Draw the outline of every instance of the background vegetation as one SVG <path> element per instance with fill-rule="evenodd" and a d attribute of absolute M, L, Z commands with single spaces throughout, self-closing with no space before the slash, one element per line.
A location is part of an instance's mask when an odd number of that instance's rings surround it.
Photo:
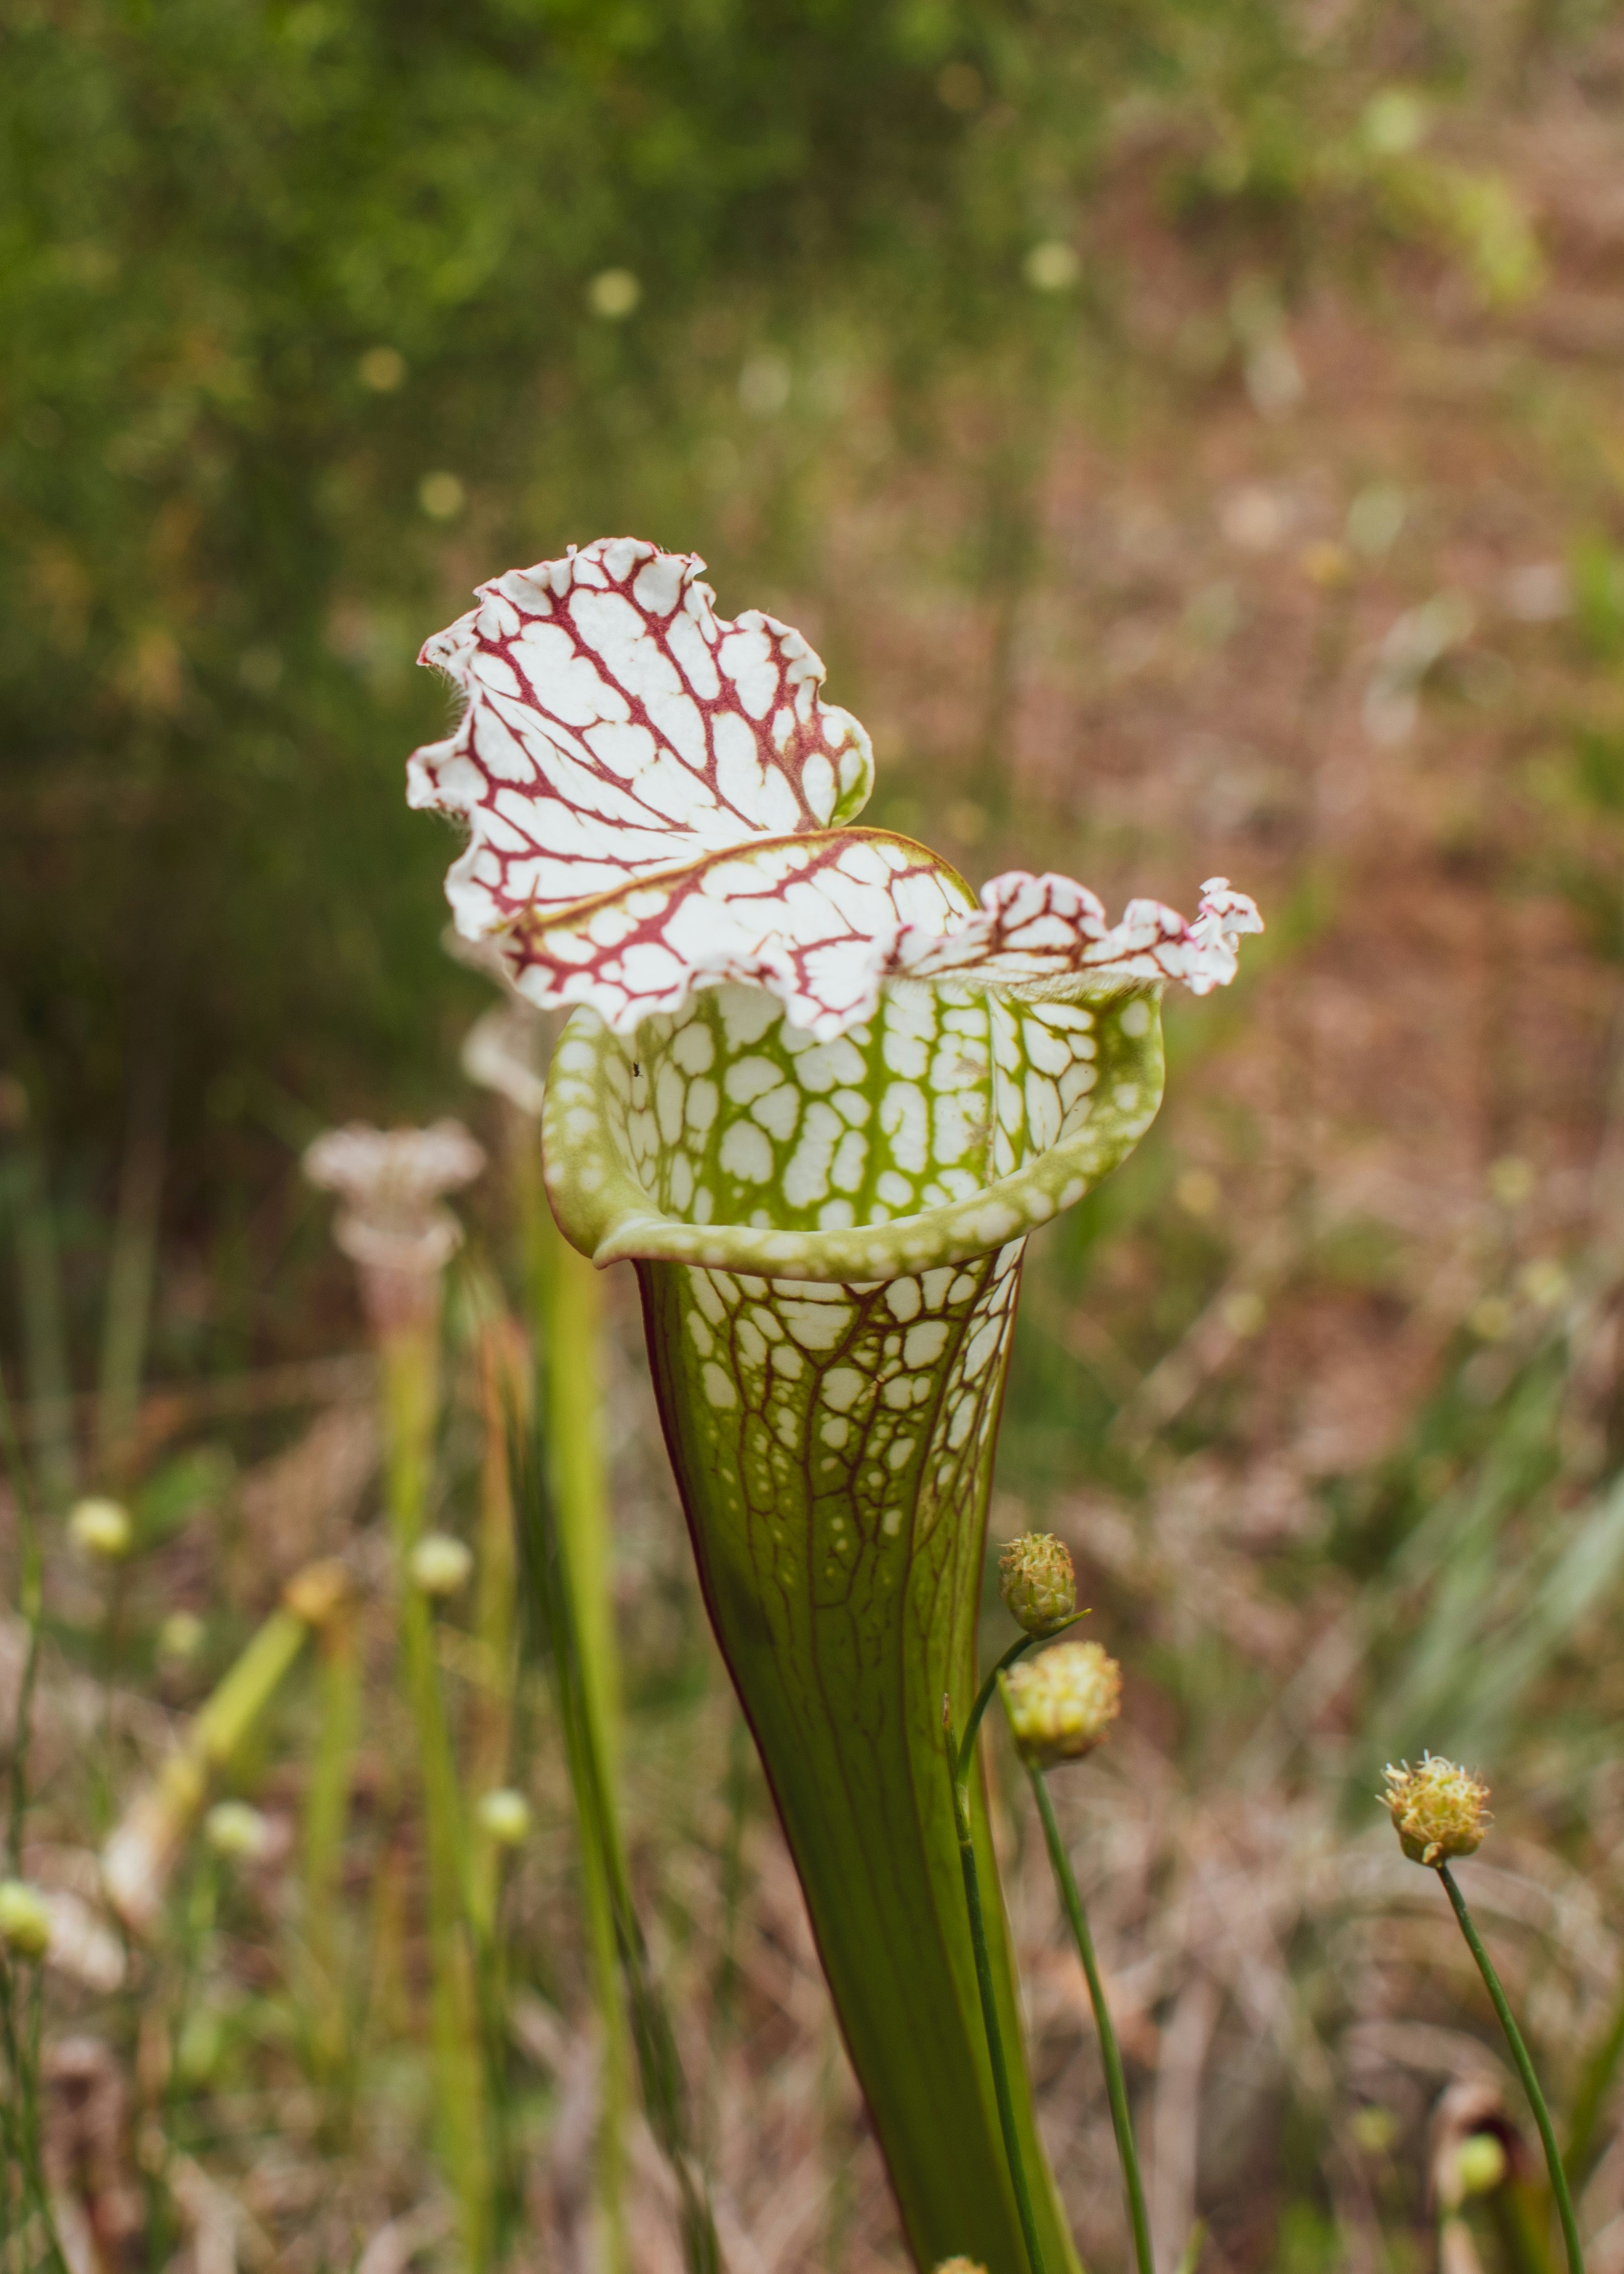
<path fill-rule="evenodd" d="M 1063 1531 L 1129 1673 L 1122 1740 L 1064 1789 L 1141 2101 L 1163 2257 L 1206 2216 L 1207 2265 L 1407 2266 L 1430 2250 L 1427 2122 L 1448 2089 L 1482 2092 L 1523 2156 L 1485 2007 L 1418 1875 L 1365 1838 L 1387 1755 L 1468 1753 L 1499 1794 L 1496 1844 L 1472 1886 L 1569 2109 L 1602 2111 L 1583 2159 L 1593 2274 L 1624 2266 L 1606 2043 L 1620 1991 L 1617 1654 L 1607 1647 L 1624 1578 L 1617 1316 L 1624 1272 L 1624 43 L 1615 11 L 1582 0 L 13 0 L 0 27 L 0 1349 L 45 1516 L 47 1651 L 28 1873 L 94 1910 L 90 1853 L 302 1562 L 342 1547 L 387 1593 L 358 1321 L 296 1151 L 332 1120 L 492 1110 L 458 1070 L 462 1034 L 489 999 L 440 945 L 448 842 L 400 798 L 404 753 L 445 716 L 443 689 L 413 671 L 477 578 L 612 529 L 703 553 L 724 610 L 763 604 L 802 627 L 876 734 L 879 819 L 917 829 L 980 876 L 1010 864 L 1086 876 L 1115 901 L 1216 871 L 1255 892 L 1272 925 L 1251 975 L 1223 1002 L 1177 1013 L 1172 1104 L 1153 1140 L 1035 1253 L 1001 1467 L 998 1523 Z M 101 2165 L 57 2111 L 58 2154 L 130 2199 L 113 2263 L 351 2266 L 450 2251 L 420 2154 L 428 2121 L 416 1834 L 391 1759 L 409 1743 L 380 1677 L 345 1864 L 357 1952 L 378 1948 L 374 2026 L 343 2096 L 312 2052 L 291 1864 L 182 1868 L 156 1955 L 49 1979 L 47 2045 L 95 2042 L 124 2112 Z M 894 2264 L 898 2244 L 835 2041 L 792 1883 L 703 1630 L 652 1427 L 626 1290 L 611 1290 L 610 1382 L 629 1832 L 643 1914 L 698 2099 L 723 2245 L 739 2270 Z M 508 1887 L 515 2263 L 585 2263 L 590 2014 L 562 1758 L 545 1688 L 522 1686 L 519 1743 L 538 1826 Z M 1011 1897 L 1056 2157 L 1093 2263 L 1125 2263 L 1081 1989 L 1011 1786 Z M 477 1535 L 484 1285 L 517 1296 L 517 1200 L 495 1171 L 468 1205 L 475 1259 L 447 1315 L 447 1407 L 434 1518 Z M 314 1753 L 319 1685 L 297 1673 L 231 1777 L 275 1822 L 297 1819 Z M 113 1585 L 89 1575 L 61 1517 L 76 1488 L 129 1496 L 141 1551 Z M 661 2165 L 634 2142 L 639 2269 L 674 2263 Z M 457 1713 L 474 1713 L 459 1612 L 440 1622 Z M 162 1644 L 177 1611 L 204 1623 L 190 1655 Z"/>

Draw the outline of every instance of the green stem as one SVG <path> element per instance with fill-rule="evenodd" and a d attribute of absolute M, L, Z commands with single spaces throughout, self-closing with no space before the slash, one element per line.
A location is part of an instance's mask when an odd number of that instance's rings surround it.
<path fill-rule="evenodd" d="M 1121 2054 L 1100 1973 L 1083 1902 L 1055 1815 L 1044 1773 L 1035 1760 L 1024 1759 L 1041 1821 L 1053 1871 L 1086 1975 L 1101 2051 L 1110 2109 L 1132 2222 L 1139 2274 L 1155 2274 L 1148 2218 Z"/>
<path fill-rule="evenodd" d="M 41 2002 L 40 1969 L 37 1962 L 29 1969 L 28 2014 L 26 2032 L 19 2031 L 17 2002 L 25 1978 L 20 1969 L 7 1961 L 4 1969 L 4 1994 L 0 1996 L 0 2021 L 15 2127 L 14 2135 L 25 2218 L 31 2212 L 39 2219 L 45 2240 L 50 2274 L 71 2274 L 56 2224 L 43 2168 L 40 2135 L 38 2087 Z"/>
<path fill-rule="evenodd" d="M 600 1425 L 604 1347 L 601 1282 L 590 1265 L 563 1241 L 539 1191 L 531 1235 L 547 1453 L 560 1539 L 561 1578 L 569 1594 L 583 1712 L 609 1816 L 619 1816 L 620 1683 L 612 1601 L 611 1530 Z M 601 1842 L 584 1838 L 580 1856 L 589 1961 L 601 2039 L 595 2181 L 605 2274 L 620 2274 L 629 2262 L 625 2218 L 625 2141 L 630 2079 L 613 1894 Z"/>
<path fill-rule="evenodd" d="M 1550 2249 L 1548 2199 L 1544 2191 L 1522 2178 L 1508 2177 L 1485 2198 L 1487 2212 L 1510 2274 L 1553 2274 Z"/>
<path fill-rule="evenodd" d="M 1562 2231 L 1570 2274 L 1584 2274 L 1582 2251 L 1569 2188 L 1547 2105 L 1523 2040 L 1492 1963 L 1471 1919 L 1467 1905 L 1446 1862 L 1437 1866 L 1438 1873 L 1491 1997 L 1530 2103 L 1540 2135 Z"/>
<path fill-rule="evenodd" d="M 464 1873 L 463 1831 L 455 1758 L 435 1656 L 432 1615 L 427 1600 L 409 1578 L 409 1555 L 425 1527 L 437 1407 L 437 1314 L 384 1338 L 381 1350 L 385 1412 L 389 1441 L 389 1515 L 400 1575 L 399 1637 L 406 1693 L 413 1719 L 425 1834 L 432 1968 L 431 2016 L 442 2142 L 461 2208 L 465 2259 L 475 2274 L 489 2264 L 492 2244 L 492 2188 L 484 2063 Z"/>
<path fill-rule="evenodd" d="M 1035 1644 L 1056 1639 L 1086 1614 L 1079 1612 L 1044 1633 L 1024 1633 L 1003 1654 L 985 1677 L 978 1691 L 956 1756 L 955 1781 L 959 1786 L 967 1786 L 975 1740 L 985 1713 L 1005 1673 Z"/>
<path fill-rule="evenodd" d="M 344 1836 L 363 1707 L 361 1666 L 355 1618 L 347 1606 L 334 1612 L 320 1637 L 320 1724 L 306 1800 L 304 1827 L 304 1936 L 313 1971 L 312 2047 L 320 2074 L 330 2080 L 346 2068 L 350 2032 L 340 1960 L 340 1891 Z"/>
<path fill-rule="evenodd" d="M 229 1766 L 266 1713 L 281 1683 L 295 1664 L 310 1630 L 306 1621 L 284 1604 L 265 1621 L 187 1728 L 151 1782 L 138 1792 L 102 1848 L 102 1879 L 112 1905 L 128 1928 L 147 1933 L 156 1922 L 171 1870 L 217 1779 Z"/>
<path fill-rule="evenodd" d="M 1032 2274 L 1045 2274 L 1045 2263 L 1013 2105 L 986 1931 L 967 1794 L 960 1766 L 966 1760 L 965 1748 L 954 1746 L 950 1717 L 944 1709 L 950 1749 L 949 1767 L 960 1863 L 976 1976 L 996 2105 L 1011 2180 Z M 1004 1657 L 1010 1661 L 1035 1638 L 1026 1637 Z M 985 1685 L 977 1704 L 984 1713 Z"/>
<path fill-rule="evenodd" d="M 576 1623 L 577 1590 L 573 1583 L 555 1498 L 554 1474 L 534 1423 L 523 1434 L 517 1412 L 510 1413 L 510 1448 L 523 1594 L 530 1617 L 530 1641 L 547 1649 L 576 1810 L 589 1907 L 596 1884 L 605 1895 L 650 2128 L 677 2185 L 683 2258 L 688 2274 L 721 2274 L 721 2256 L 703 2175 L 694 2149 L 687 2090 L 668 2016 L 638 1923 L 619 1819 L 600 1752 Z"/>

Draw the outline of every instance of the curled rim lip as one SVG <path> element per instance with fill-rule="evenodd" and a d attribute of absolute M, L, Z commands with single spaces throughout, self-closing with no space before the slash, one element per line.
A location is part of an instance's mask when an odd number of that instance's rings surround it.
<path fill-rule="evenodd" d="M 606 1068 L 612 1058 L 629 1057 L 632 1039 L 616 1037 L 594 1011 L 575 1011 L 560 1036 L 547 1080 L 542 1126 L 547 1192 L 558 1223 L 570 1243 L 601 1269 L 620 1260 L 658 1260 L 784 1279 L 853 1284 L 885 1281 L 969 1260 L 1027 1234 L 1082 1199 L 1139 1141 L 1159 1109 L 1164 1075 L 1159 1019 L 1153 1017 L 1144 1037 L 1121 1039 L 1135 1060 L 1137 1103 L 1124 1110 L 1102 1083 L 1082 1126 L 971 1198 L 869 1225 L 809 1231 L 683 1220 L 656 1205 L 620 1148 L 609 1114 Z M 1159 986 L 1123 990 L 1112 1001 L 1159 1000 Z"/>

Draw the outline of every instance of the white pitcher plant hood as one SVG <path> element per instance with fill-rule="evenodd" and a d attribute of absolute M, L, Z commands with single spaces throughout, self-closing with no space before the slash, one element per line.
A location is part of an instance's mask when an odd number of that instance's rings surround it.
<path fill-rule="evenodd" d="M 1199 995 L 1234 976 L 1237 937 L 1261 928 L 1253 903 L 1219 878 L 1206 885 L 1193 924 L 1153 900 L 1134 900 L 1114 927 L 1094 894 L 1068 878 L 1016 871 L 992 879 L 976 904 L 946 863 L 902 835 L 853 825 L 874 784 L 871 742 L 857 719 L 821 699 L 824 666 L 800 634 L 758 610 L 721 621 L 700 559 L 622 538 L 602 540 L 479 587 L 477 606 L 425 644 L 420 659 L 447 673 L 465 699 L 456 730 L 410 761 L 409 802 L 463 817 L 471 832 L 447 885 L 457 928 L 467 938 L 496 937 L 517 988 L 540 1007 L 589 1004 L 617 1034 L 684 1008 L 696 990 L 736 981 L 775 994 L 795 1025 L 823 1043 L 872 1016 L 886 980 L 948 978 L 1054 998 L 1095 994 L 1112 982 L 1180 980 Z"/>
<path fill-rule="evenodd" d="M 335 1192 L 343 1202 L 332 1228 L 336 1245 L 357 1264 L 365 1307 L 375 1330 L 385 1333 L 423 1323 L 435 1310 L 440 1276 L 462 1242 L 462 1229 L 442 1199 L 477 1178 L 485 1166 L 485 1152 L 461 1123 L 446 1118 L 426 1127 L 383 1130 L 356 1122 L 322 1133 L 308 1146 L 302 1161 L 306 1179 L 320 1189 Z"/>

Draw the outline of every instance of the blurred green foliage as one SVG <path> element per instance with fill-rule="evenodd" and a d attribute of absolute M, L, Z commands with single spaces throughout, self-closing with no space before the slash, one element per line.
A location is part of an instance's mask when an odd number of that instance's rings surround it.
<path fill-rule="evenodd" d="M 984 500 L 955 570 L 982 591 L 1030 573 L 1042 404 L 1066 373 L 1178 385 L 1123 336 L 1111 265 L 1133 254 L 1089 241 L 1090 190 L 1111 138 L 1142 154 L 1226 312 L 1184 377 L 1269 357 L 1280 309 L 1312 263 L 1394 230 L 1460 234 L 1456 177 L 1420 153 L 1421 83 L 1459 78 L 1465 35 L 1446 13 L 1380 6 L 1326 34 L 1262 0 L 478 0 L 460 9 L 361 0 L 15 0 L 0 34 L 0 1060 L 26 1084 L 49 1150 L 102 1206 L 131 1111 L 168 1119 L 165 1216 L 214 1235 L 289 1141 L 343 1111 L 423 1111 L 443 1103 L 455 1032 L 480 993 L 438 945 L 446 833 L 402 806 L 403 756 L 447 721 L 446 693 L 411 659 L 482 576 L 620 527 L 708 554 L 727 605 L 819 585 L 823 495 L 861 426 L 864 486 L 882 486 L 921 452 L 963 450 L 936 414 L 957 383 L 977 389 L 983 461 L 962 477 Z"/>

